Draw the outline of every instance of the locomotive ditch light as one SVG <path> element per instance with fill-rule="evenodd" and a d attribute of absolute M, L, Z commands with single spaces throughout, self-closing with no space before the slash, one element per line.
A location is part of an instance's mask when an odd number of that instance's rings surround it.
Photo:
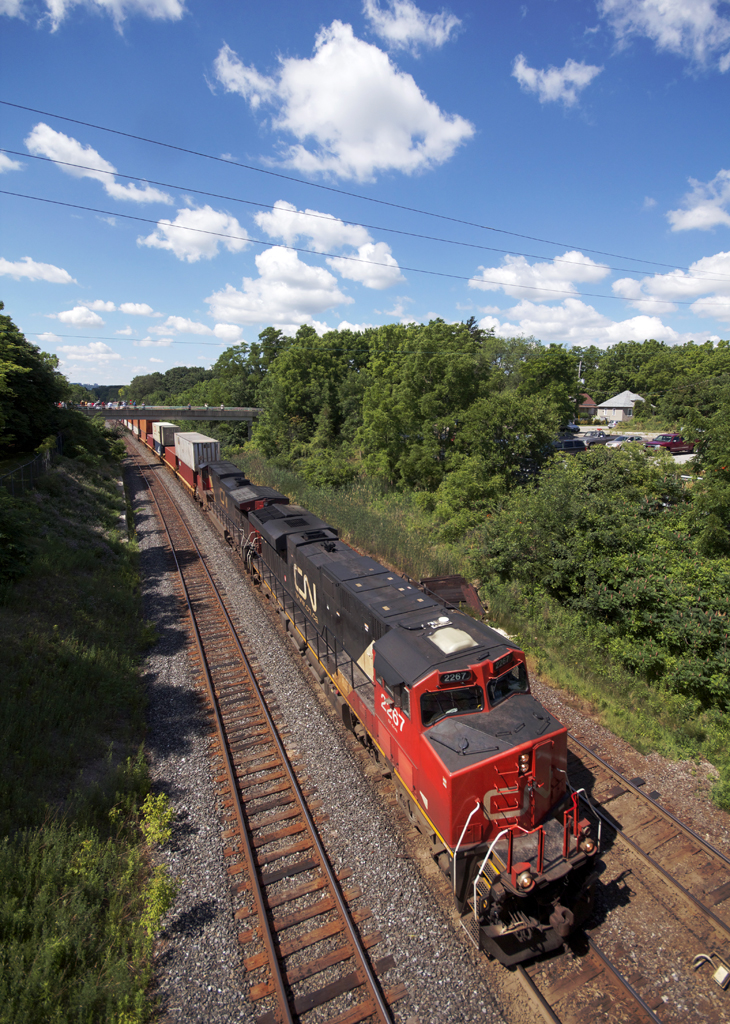
<path fill-rule="evenodd" d="M 523 871 L 517 876 L 516 881 L 517 887 L 522 890 L 526 891 L 532 888 L 534 884 L 534 879 L 532 875 L 529 871 Z"/>
<path fill-rule="evenodd" d="M 518 763 L 519 769 L 520 774 L 527 774 L 530 769 L 530 753 L 522 753 L 519 757 Z"/>
<path fill-rule="evenodd" d="M 597 847 L 595 841 L 590 837 L 583 837 L 578 844 L 580 850 L 589 855 L 596 853 Z"/>

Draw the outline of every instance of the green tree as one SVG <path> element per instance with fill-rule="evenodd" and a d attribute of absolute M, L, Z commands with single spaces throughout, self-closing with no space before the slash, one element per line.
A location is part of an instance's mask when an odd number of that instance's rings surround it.
<path fill-rule="evenodd" d="M 46 437 L 53 432 L 56 419 L 56 404 L 68 396 L 68 381 L 57 371 L 58 357 L 43 352 L 36 346 L 28 342 L 9 316 L 0 313 L 0 451 L 31 451 Z M 5 305 L 0 301 L 0 311 Z"/>

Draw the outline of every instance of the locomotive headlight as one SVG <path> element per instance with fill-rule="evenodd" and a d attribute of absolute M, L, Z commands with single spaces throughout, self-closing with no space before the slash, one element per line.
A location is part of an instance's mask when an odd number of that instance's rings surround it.
<path fill-rule="evenodd" d="M 579 844 L 579 848 L 585 853 L 589 855 L 596 851 L 596 843 L 591 837 L 585 837 L 580 840 Z"/>
<path fill-rule="evenodd" d="M 519 889 L 526 891 L 532 887 L 534 883 L 534 879 L 530 872 L 526 870 L 519 874 L 516 879 L 516 884 Z"/>
<path fill-rule="evenodd" d="M 530 753 L 522 753 L 519 757 L 519 762 L 518 760 L 520 774 L 525 774 L 529 772 L 530 768 Z"/>

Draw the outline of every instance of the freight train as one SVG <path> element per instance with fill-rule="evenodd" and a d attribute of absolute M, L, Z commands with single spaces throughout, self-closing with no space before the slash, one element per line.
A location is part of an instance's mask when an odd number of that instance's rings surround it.
<path fill-rule="evenodd" d="M 567 729 L 531 695 L 524 653 L 508 637 L 440 599 L 426 586 L 390 570 L 344 543 L 335 528 L 270 488 L 253 485 L 238 467 L 220 459 L 216 442 L 202 435 L 176 434 L 174 454 L 168 445 L 155 449 L 152 433 L 137 434 L 171 466 L 229 544 L 239 553 L 248 572 L 274 604 L 290 636 L 343 721 L 393 779 L 402 805 L 430 844 L 432 855 L 449 879 L 466 930 L 478 948 L 508 966 L 556 949 L 591 913 L 600 842 L 600 824 L 584 794 L 572 791 L 567 775 Z"/>

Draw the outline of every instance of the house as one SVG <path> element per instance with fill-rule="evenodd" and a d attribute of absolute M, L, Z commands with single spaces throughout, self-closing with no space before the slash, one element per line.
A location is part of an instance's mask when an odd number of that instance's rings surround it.
<path fill-rule="evenodd" d="M 617 421 L 622 422 L 633 418 L 634 403 L 644 401 L 643 397 L 628 390 L 625 391 L 601 403 L 596 407 L 595 416 L 608 421 Z"/>
<path fill-rule="evenodd" d="M 580 404 L 578 405 L 577 414 L 580 419 L 585 419 L 589 420 L 594 418 L 596 414 L 597 405 L 590 395 L 584 393 L 580 396 L 582 400 Z"/>

